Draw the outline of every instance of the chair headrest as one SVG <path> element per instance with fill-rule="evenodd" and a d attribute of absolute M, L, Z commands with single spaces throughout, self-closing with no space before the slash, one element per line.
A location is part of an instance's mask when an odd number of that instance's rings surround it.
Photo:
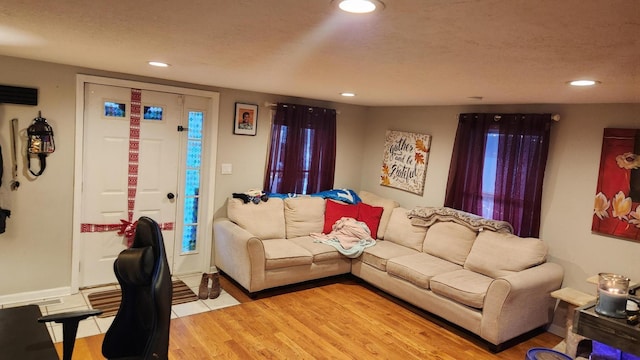
<path fill-rule="evenodd" d="M 145 285 L 150 283 L 151 281 L 154 265 L 154 257 L 151 245 L 146 247 L 125 249 L 119 254 L 115 264 L 115 270 L 123 281 L 128 284 L 135 285 Z"/>

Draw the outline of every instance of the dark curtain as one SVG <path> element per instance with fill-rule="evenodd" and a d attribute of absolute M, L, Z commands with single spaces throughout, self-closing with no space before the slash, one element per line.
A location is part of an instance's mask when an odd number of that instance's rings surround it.
<path fill-rule="evenodd" d="M 445 197 L 445 206 L 480 215 L 482 214 L 482 172 L 484 164 L 484 156 L 487 137 L 490 127 L 494 124 L 493 117 L 479 116 L 484 114 L 461 114 L 455 139 Z"/>
<path fill-rule="evenodd" d="M 288 193 L 309 194 L 332 189 L 334 184 L 335 161 L 336 155 L 336 110 L 299 105 L 278 103 L 272 126 L 271 135 L 270 152 L 268 157 L 264 188 L 266 192 L 275 193 Z"/>
<path fill-rule="evenodd" d="M 486 140 L 490 133 L 498 136 L 497 160 L 495 172 L 495 188 L 493 196 L 493 219 L 507 221 L 512 224 L 517 235 L 524 236 L 539 237 L 542 190 L 550 138 L 551 114 L 460 114 L 445 199 L 446 206 L 477 214 L 482 216 L 482 186 Z"/>

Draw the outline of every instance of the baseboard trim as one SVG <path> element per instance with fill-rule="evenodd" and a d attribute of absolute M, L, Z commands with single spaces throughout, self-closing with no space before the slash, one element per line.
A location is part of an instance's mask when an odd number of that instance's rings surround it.
<path fill-rule="evenodd" d="M 27 292 L 5 295 L 0 295 L 0 304 L 2 307 L 32 304 L 46 299 L 69 295 L 71 294 L 71 287 L 61 287 L 59 288 L 47 289 L 43 290 Z"/>
<path fill-rule="evenodd" d="M 555 335 L 559 336 L 563 338 L 566 336 L 566 328 L 564 327 L 562 327 L 556 324 L 550 324 L 547 330 L 549 332 Z"/>

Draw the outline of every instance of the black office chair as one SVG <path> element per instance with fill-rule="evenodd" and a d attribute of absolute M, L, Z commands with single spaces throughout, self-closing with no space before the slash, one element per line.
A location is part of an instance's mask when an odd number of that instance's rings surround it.
<path fill-rule="evenodd" d="M 148 217 L 141 217 L 137 223 L 133 245 L 119 254 L 114 264 L 114 272 L 121 286 L 122 298 L 119 309 L 112 324 L 105 334 L 102 347 L 102 353 L 108 359 L 168 359 L 169 331 L 172 294 L 172 283 L 161 231 L 157 223 Z M 63 360 L 70 360 L 74 345 L 78 322 L 90 316 L 101 314 L 100 309 L 58 314 L 41 317 L 38 321 L 43 322 L 54 321 L 63 324 Z"/>

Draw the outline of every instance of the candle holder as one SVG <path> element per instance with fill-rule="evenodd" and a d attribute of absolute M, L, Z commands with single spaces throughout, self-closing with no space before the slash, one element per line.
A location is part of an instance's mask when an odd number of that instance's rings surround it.
<path fill-rule="evenodd" d="M 598 273 L 598 290 L 595 311 L 599 314 L 616 318 L 627 318 L 626 309 L 628 296 L 628 292 L 630 279 L 621 275 L 609 273 Z"/>

